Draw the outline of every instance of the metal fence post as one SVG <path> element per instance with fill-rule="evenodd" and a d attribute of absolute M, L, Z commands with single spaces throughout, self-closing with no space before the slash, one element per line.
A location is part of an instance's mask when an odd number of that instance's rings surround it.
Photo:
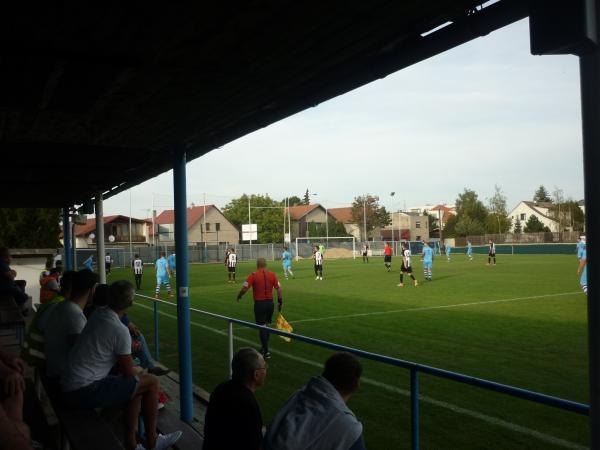
<path fill-rule="evenodd" d="M 419 406 L 419 376 L 417 368 L 411 368 L 410 371 L 411 413 L 411 446 L 412 450 L 418 450 L 420 447 L 420 429 Z"/>
<path fill-rule="evenodd" d="M 160 360 L 159 341 L 159 332 L 158 309 L 158 302 L 154 300 L 153 304 L 154 316 L 154 336 L 155 354 L 155 358 L 158 362 Z"/>
<path fill-rule="evenodd" d="M 228 322 L 228 369 L 229 377 L 231 380 L 232 374 L 232 369 L 231 364 L 233 357 L 234 350 L 233 341 L 233 322 L 229 321 Z"/>

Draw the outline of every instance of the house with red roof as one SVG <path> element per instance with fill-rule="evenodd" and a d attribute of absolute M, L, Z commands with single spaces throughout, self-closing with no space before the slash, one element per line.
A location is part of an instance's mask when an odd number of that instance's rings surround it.
<path fill-rule="evenodd" d="M 352 207 L 340 207 L 336 208 L 331 208 L 326 211 L 337 221 L 343 224 L 345 229 L 348 234 L 354 236 L 357 240 L 361 240 L 361 230 L 359 225 L 353 220 L 352 215 Z"/>
<path fill-rule="evenodd" d="M 129 231 L 130 223 L 130 217 L 122 215 L 109 215 L 103 217 L 105 244 L 113 246 L 128 245 L 131 237 L 131 242 L 136 245 L 149 245 L 150 241 L 151 225 L 151 221 L 143 219 L 131 218 L 131 236 Z M 88 218 L 85 224 L 79 225 L 75 225 L 75 232 L 77 248 L 88 248 L 96 246 L 96 218 Z"/>
<path fill-rule="evenodd" d="M 322 236 L 326 236 L 326 220 L 327 214 L 325 208 L 319 204 L 310 204 L 308 205 L 299 205 L 286 208 L 286 212 L 289 212 L 290 216 L 291 234 L 292 240 L 297 237 Z"/>
<path fill-rule="evenodd" d="M 187 218 L 188 240 L 190 244 L 203 242 L 211 244 L 226 243 L 232 244 L 239 243 L 240 236 L 240 232 L 236 226 L 231 223 L 215 205 L 211 204 L 197 206 L 193 205 L 187 209 Z M 154 220 L 156 233 L 157 243 L 172 243 L 174 240 L 174 228 L 175 218 L 174 209 L 162 211 Z"/>

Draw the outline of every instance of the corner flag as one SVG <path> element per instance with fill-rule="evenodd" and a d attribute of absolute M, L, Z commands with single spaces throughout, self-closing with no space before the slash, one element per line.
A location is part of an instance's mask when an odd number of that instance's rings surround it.
<path fill-rule="evenodd" d="M 292 334 L 293 330 L 292 326 L 288 323 L 280 312 L 278 315 L 276 325 L 276 329 L 282 331 L 283 331 L 287 332 Z M 289 342 L 292 340 L 288 337 L 282 336 L 279 336 L 287 342 Z"/>

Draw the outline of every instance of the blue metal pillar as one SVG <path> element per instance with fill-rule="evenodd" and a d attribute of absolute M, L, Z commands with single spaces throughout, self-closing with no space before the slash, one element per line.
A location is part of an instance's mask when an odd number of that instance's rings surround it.
<path fill-rule="evenodd" d="M 173 167 L 174 194 L 175 231 L 177 262 L 176 280 L 177 302 L 178 334 L 179 370 L 180 382 L 180 400 L 181 420 L 191 423 L 193 419 L 192 363 L 191 352 L 190 307 L 189 301 L 188 266 L 187 208 L 186 191 L 186 155 L 184 150 L 176 148 Z"/>
<path fill-rule="evenodd" d="M 65 270 L 73 270 L 72 253 L 72 243 L 70 221 L 69 212 L 69 208 L 65 207 L 63 210 L 63 260 Z"/>

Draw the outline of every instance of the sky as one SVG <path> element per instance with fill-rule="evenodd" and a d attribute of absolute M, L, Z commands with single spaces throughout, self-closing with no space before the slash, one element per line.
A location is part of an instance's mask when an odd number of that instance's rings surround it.
<path fill-rule="evenodd" d="M 559 187 L 565 198 L 583 199 L 583 170 L 578 59 L 574 56 L 532 56 L 529 51 L 528 21 L 524 20 L 287 118 L 241 138 L 188 163 L 187 168 L 188 203 L 223 205 L 244 193 L 267 194 L 278 200 L 293 195 L 301 196 L 309 188 L 312 203 L 320 203 L 328 208 L 350 206 L 354 198 L 365 193 L 379 196 L 381 204 L 394 211 L 418 205 L 443 203 L 452 204 L 465 187 L 475 190 L 485 203 L 494 194 L 494 185 L 499 185 L 507 198 L 509 210 L 521 200 L 531 200 L 537 187 L 542 184 L 551 192 Z M 130 214 L 134 217 L 148 217 L 153 204 L 158 211 L 172 207 L 172 172 L 167 172 L 105 201 L 104 214 Z"/>

